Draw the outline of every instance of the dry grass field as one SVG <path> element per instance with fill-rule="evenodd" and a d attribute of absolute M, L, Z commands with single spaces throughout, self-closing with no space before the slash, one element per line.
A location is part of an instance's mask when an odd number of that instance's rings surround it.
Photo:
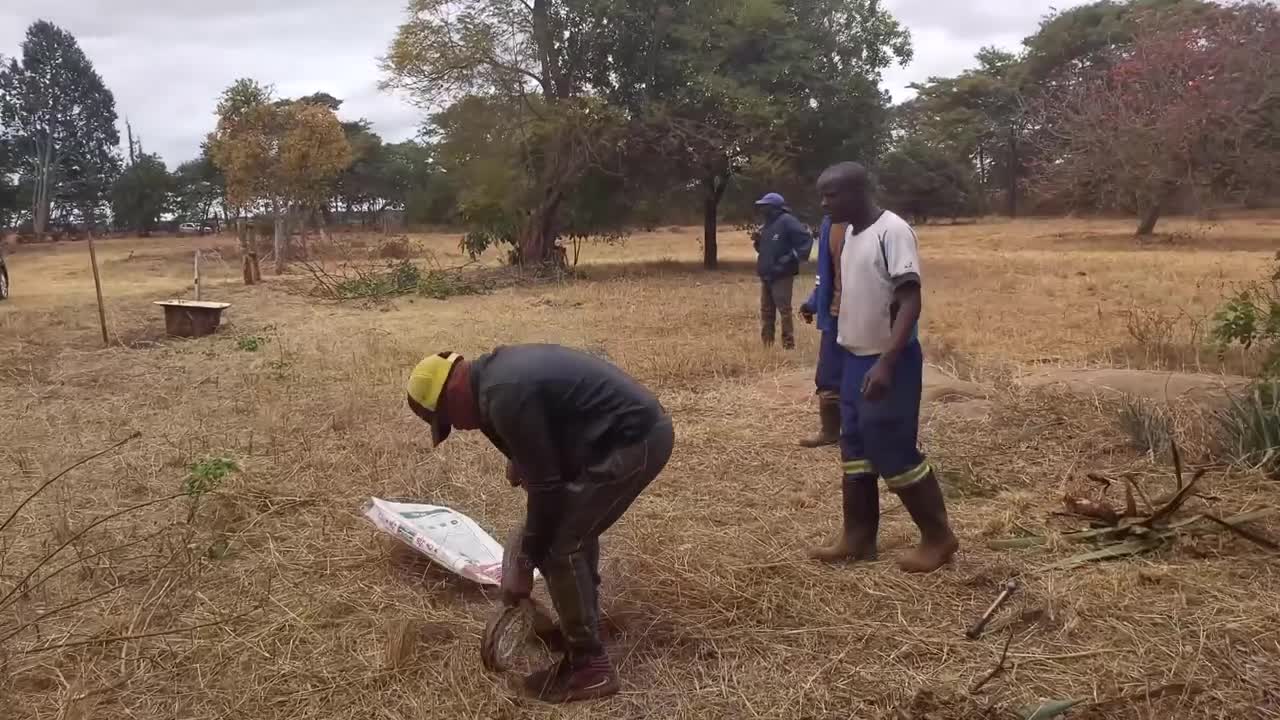
<path fill-rule="evenodd" d="M 13 292 L 0 313 L 0 717 L 76 719 L 664 718 L 706 720 L 760 718 L 1018 718 L 1017 708 L 1046 699 L 1081 699 L 1070 718 L 1280 718 L 1280 565 L 1256 545 L 1226 533 L 1192 531 L 1155 553 L 1063 570 L 1044 567 L 1081 551 L 1055 535 L 1088 523 L 1060 515 L 1064 491 L 1095 491 L 1085 473 L 1132 474 L 1152 496 L 1174 490 L 1166 455 L 1138 450 L 1115 398 L 1019 382 L 1030 373 L 1085 367 L 1236 372 L 1251 360 L 1201 349 L 1206 318 L 1231 284 L 1259 278 L 1279 243 L 1280 221 L 1252 217 L 1210 225 L 1171 219 L 1161 242 L 1138 246 L 1127 222 L 1040 220 L 922 228 L 926 294 L 922 334 L 931 363 L 987 396 L 977 407 L 931 407 L 924 442 L 943 473 L 963 551 L 953 566 L 926 577 L 905 576 L 891 562 L 915 531 L 896 499 L 885 495 L 881 562 L 829 568 L 804 560 L 803 549 L 832 531 L 838 520 L 838 453 L 794 445 L 815 423 L 809 380 L 818 337 L 802 324 L 797 352 L 758 348 L 756 282 L 744 233 L 724 231 L 722 271 L 703 273 L 696 232 L 680 229 L 636 235 L 622 248 L 587 247 L 578 280 L 514 286 L 470 297 L 335 303 L 310 297 L 304 274 L 243 288 L 232 238 L 109 240 L 98 243 L 112 342 L 102 349 L 85 244 L 18 248 L 8 255 Z M 602 353 L 657 390 L 677 421 L 677 449 L 667 470 L 604 540 L 604 603 L 624 692 L 594 705 L 554 708 L 518 700 L 480 666 L 477 640 L 496 599 L 394 547 L 359 515 L 368 496 L 416 496 L 464 510 L 500 537 L 523 510 L 523 498 L 503 481 L 503 459 L 479 437 L 458 434 L 437 452 L 402 400 L 405 374 L 424 353 L 448 348 L 473 356 L 500 343 L 554 341 Z M 197 340 L 166 339 L 157 299 L 188 295 L 192 247 L 204 248 L 204 297 L 233 303 L 217 336 Z M 1276 482 L 1213 463 L 1184 514 L 1210 510 L 1221 517 L 1280 504 Z M 1209 461 L 1213 444 L 1192 408 L 1168 410 L 1190 466 Z M 978 642 L 963 633 L 1014 575 L 1024 586 Z M 454 236 L 416 236 L 442 266 L 462 263 Z M 238 468 L 209 493 L 193 492 L 201 469 L 226 459 Z M 140 436 L 64 475 L 19 509 L 19 503 L 62 469 L 135 433 Z M 989 540 L 1048 532 L 1049 544 L 1031 549 L 991 550 Z M 995 666 L 1008 640 L 1007 670 L 974 693 L 969 688 Z M 1275 520 L 1249 526 L 1280 538 Z"/>

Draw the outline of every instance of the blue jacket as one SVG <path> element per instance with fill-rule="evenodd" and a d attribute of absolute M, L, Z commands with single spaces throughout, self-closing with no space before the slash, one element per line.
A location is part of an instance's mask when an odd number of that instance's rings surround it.
<path fill-rule="evenodd" d="M 814 310 L 816 327 L 823 333 L 837 331 L 837 317 L 829 313 L 834 293 L 834 273 L 839 259 L 831 256 L 830 235 L 832 224 L 830 216 L 824 216 L 819 232 L 817 265 L 815 269 L 815 286 L 805 305 Z"/>
<path fill-rule="evenodd" d="M 812 234 L 788 211 L 783 211 L 775 219 L 764 226 L 753 244 L 758 254 L 757 263 L 757 274 L 763 279 L 771 279 L 798 274 L 800 263 L 808 259 L 813 243 Z"/>

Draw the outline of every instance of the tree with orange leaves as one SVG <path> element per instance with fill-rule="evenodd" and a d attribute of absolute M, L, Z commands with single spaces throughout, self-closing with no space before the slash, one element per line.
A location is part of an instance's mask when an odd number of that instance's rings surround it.
<path fill-rule="evenodd" d="M 291 211 L 313 207 L 330 195 L 336 178 L 352 161 L 352 151 L 331 105 L 303 100 L 273 100 L 271 89 L 249 79 L 240 79 L 224 92 L 218 106 L 218 125 L 210 140 L 213 160 L 226 177 L 228 203 L 242 210 L 269 207 L 273 220 L 273 244 L 275 271 L 283 274 L 288 256 L 286 219 Z M 251 284 L 260 278 L 255 248 L 242 219 L 239 224 L 245 283 Z"/>

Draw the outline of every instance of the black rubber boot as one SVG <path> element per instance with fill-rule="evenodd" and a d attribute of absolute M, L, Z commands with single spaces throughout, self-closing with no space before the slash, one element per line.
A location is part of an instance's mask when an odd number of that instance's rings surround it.
<path fill-rule="evenodd" d="M 818 395 L 818 407 L 820 423 L 820 429 L 817 435 L 813 437 L 802 439 L 799 444 L 803 447 L 812 448 L 835 445 L 839 442 L 840 426 L 840 407 L 838 394 L 823 392 Z"/>
<path fill-rule="evenodd" d="M 921 543 L 900 559 L 898 563 L 905 572 L 926 573 L 939 569 L 950 561 L 959 548 L 959 542 L 950 528 L 944 498 L 934 472 L 930 470 L 926 476 L 914 484 L 896 491 L 921 533 Z"/>
<path fill-rule="evenodd" d="M 829 545 L 812 549 L 809 554 L 811 558 L 825 562 L 856 561 L 876 560 L 879 517 L 878 477 L 872 474 L 844 476 L 842 484 L 843 527 L 837 538 Z"/>

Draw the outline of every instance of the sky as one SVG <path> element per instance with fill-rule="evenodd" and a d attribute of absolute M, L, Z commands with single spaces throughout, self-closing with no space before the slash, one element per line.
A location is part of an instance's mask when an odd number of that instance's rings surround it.
<path fill-rule="evenodd" d="M 216 97 L 236 78 L 249 77 L 274 85 L 280 96 L 297 96 L 322 91 L 345 100 L 339 115 L 344 119 L 367 118 L 385 139 L 396 142 L 416 135 L 423 113 L 402 96 L 378 90 L 378 57 L 384 54 L 404 14 L 405 0 L 284 0 L 270 4 L 247 0 L 0 0 L 0 55 L 17 55 L 27 27 L 37 19 L 46 19 L 73 33 L 115 96 L 123 141 L 126 117 L 146 151 L 159 153 L 171 168 L 197 155 L 200 142 L 213 125 Z M 1060 9 L 1078 4 L 1080 0 L 883 0 L 885 5 L 912 33 L 915 55 L 910 65 L 886 70 L 883 83 L 897 101 L 911 97 L 907 85 L 933 76 L 952 75 L 970 66 L 975 52 L 987 45 L 1013 49 L 1036 28 L 1039 19 L 1054 7 Z"/>

